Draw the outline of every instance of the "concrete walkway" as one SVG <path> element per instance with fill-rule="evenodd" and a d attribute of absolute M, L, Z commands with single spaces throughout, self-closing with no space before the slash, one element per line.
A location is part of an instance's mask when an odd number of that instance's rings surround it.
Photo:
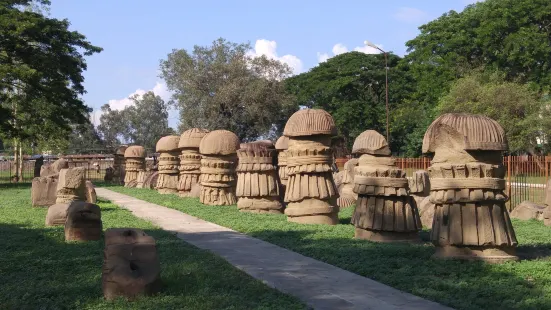
<path fill-rule="evenodd" d="M 280 247 L 197 218 L 173 209 L 150 203 L 102 188 L 96 188 L 97 195 L 131 211 L 135 216 L 148 220 L 165 230 L 176 232 L 179 238 L 200 248 L 208 250 L 222 257 L 230 263 L 253 277 L 274 288 L 287 294 L 295 296 L 314 309 L 338 310 L 343 309 L 375 309 L 379 310 L 396 309 L 442 310 L 450 308 L 395 289 L 372 280 Z"/>

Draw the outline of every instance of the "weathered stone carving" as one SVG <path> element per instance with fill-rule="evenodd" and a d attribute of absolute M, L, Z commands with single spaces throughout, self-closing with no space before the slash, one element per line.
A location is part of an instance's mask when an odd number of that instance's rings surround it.
<path fill-rule="evenodd" d="M 68 162 L 62 158 L 47 166 L 42 166 L 40 172 L 40 177 L 35 177 L 32 181 L 31 198 L 33 207 L 48 207 L 56 203 L 56 196 L 59 173 L 62 169 L 68 169 Z"/>
<path fill-rule="evenodd" d="M 337 186 L 339 193 L 339 197 L 337 200 L 337 205 L 341 208 L 345 208 L 353 205 L 356 203 L 358 196 L 353 190 L 354 186 L 354 182 L 355 168 L 358 164 L 358 158 L 353 158 L 345 162 L 343 171 L 338 173 L 342 176 L 341 183 Z"/>
<path fill-rule="evenodd" d="M 428 172 L 424 170 L 417 170 L 408 180 L 409 188 L 411 197 L 412 197 L 417 208 L 421 219 L 422 225 L 428 228 L 432 228 L 432 215 L 434 214 L 434 210 L 430 210 L 430 208 L 434 208 L 434 204 L 431 204 L 429 200 L 425 200 L 430 194 L 430 184 Z"/>
<path fill-rule="evenodd" d="M 408 182 L 405 171 L 396 167 L 394 159 L 390 157 L 391 153 L 386 140 L 382 135 L 373 130 L 367 130 L 358 136 L 354 143 L 352 153 L 361 156 L 355 169 L 354 184 L 354 192 L 358 194 L 358 198 L 352 218 L 352 223 L 355 227 L 355 238 L 364 239 L 380 242 L 414 242 L 419 241 L 419 232 L 421 228 L 421 224 L 418 211 L 413 200 L 409 195 Z"/>
<path fill-rule="evenodd" d="M 179 165 L 179 157 L 180 152 L 178 147 L 180 136 L 164 136 L 157 142 L 156 149 L 160 154 L 158 168 L 157 191 L 161 194 L 174 194 L 178 193 Z"/>
<path fill-rule="evenodd" d="M 286 152 L 288 148 L 288 137 L 282 135 L 276 142 L 275 147 L 278 153 L 278 174 L 279 178 L 280 190 L 281 201 L 283 201 L 285 193 L 287 183 L 288 179 L 287 166 L 287 157 Z"/>
<path fill-rule="evenodd" d="M 102 288 L 105 299 L 112 300 L 118 297 L 124 297 L 131 300 L 141 295 L 150 295 L 159 292 L 161 288 L 160 269 L 160 264 L 157 252 L 155 240 L 140 229 L 128 228 L 113 228 L 105 231 L 105 239 L 104 260 L 102 270 Z"/>
<path fill-rule="evenodd" d="M 114 155 L 113 170 L 113 179 L 114 183 L 119 184 L 124 184 L 125 174 L 125 153 L 128 146 L 124 145 L 120 145 L 116 150 Z"/>
<path fill-rule="evenodd" d="M 287 164 L 288 178 L 284 201 L 287 203 L 285 211 L 288 221 L 307 224 L 327 224 L 334 225 L 338 223 L 338 213 L 339 209 L 336 203 L 338 192 L 333 179 L 332 170 L 333 157 L 331 147 L 331 137 L 337 134 L 334 121 L 330 114 L 323 110 L 317 109 L 304 109 L 296 112 L 289 118 L 284 130 L 284 135 L 288 137 Z"/>
<path fill-rule="evenodd" d="M 125 174 L 124 181 L 125 187 L 136 187 L 139 172 L 145 171 L 145 161 L 146 153 L 144 147 L 135 145 L 128 147 L 125 151 L 124 155 L 125 161 Z"/>
<path fill-rule="evenodd" d="M 43 166 L 42 165 L 40 173 L 40 177 L 44 177 L 53 176 L 57 177 L 62 169 L 67 169 L 69 168 L 69 164 L 67 160 L 63 158 L 61 158 L 49 165 Z"/>
<path fill-rule="evenodd" d="M 191 191 L 194 184 L 199 184 L 199 180 L 201 172 L 201 155 L 199 152 L 200 143 L 203 138 L 209 131 L 205 129 L 193 128 L 186 131 L 180 136 L 179 145 L 178 145 L 181 152 L 180 158 L 178 192 L 180 197 L 200 197 L 197 195 L 192 195 Z"/>
<path fill-rule="evenodd" d="M 514 208 L 512 212 L 510 212 L 510 217 L 513 218 L 523 220 L 539 220 L 544 221 L 544 212 L 547 207 L 544 205 L 540 205 L 530 201 L 523 201 Z"/>
<path fill-rule="evenodd" d="M 225 130 L 215 130 L 204 136 L 200 143 L 199 151 L 202 156 L 201 163 L 201 172 L 200 181 L 201 185 L 200 194 L 200 202 L 204 204 L 213 205 L 231 205 L 237 202 L 235 194 L 236 176 L 235 171 L 237 163 L 237 159 L 236 152 L 240 145 L 239 138 L 232 132 Z"/>
<path fill-rule="evenodd" d="M 258 213 L 282 213 L 282 207 L 279 196 L 279 190 L 277 168 L 274 164 L 276 152 L 273 143 L 269 141 L 259 141 L 257 142 L 241 144 L 240 148 L 237 152 L 239 163 L 237 167 L 237 179 L 236 194 L 238 198 L 237 206 L 240 211 Z"/>
<path fill-rule="evenodd" d="M 70 204 L 69 208 L 67 210 L 67 217 L 64 230 L 65 234 L 65 241 L 92 241 L 101 239 L 102 229 L 101 212 L 100 207 L 95 204 L 84 202 L 75 202 Z"/>
<path fill-rule="evenodd" d="M 46 226 L 60 225 L 64 225 L 67 217 L 67 210 L 73 201 L 86 201 L 86 184 L 85 177 L 86 169 L 83 167 L 78 167 L 76 168 L 62 169 L 59 175 L 56 194 L 56 204 L 49 206 L 46 218 Z"/>
<path fill-rule="evenodd" d="M 449 113 L 439 117 L 428 127 L 423 140 L 423 153 L 434 153 L 429 172 L 431 183 L 430 201 L 436 205 L 431 234 L 431 239 L 436 248 L 435 258 L 452 258 L 472 260 L 484 260 L 490 262 L 500 262 L 519 259 L 515 256 L 516 238 L 505 204 L 508 198 L 504 194 L 505 183 L 504 176 L 505 172 L 502 165 L 502 152 L 508 149 L 504 131 L 498 123 L 487 117 L 479 115 Z"/>

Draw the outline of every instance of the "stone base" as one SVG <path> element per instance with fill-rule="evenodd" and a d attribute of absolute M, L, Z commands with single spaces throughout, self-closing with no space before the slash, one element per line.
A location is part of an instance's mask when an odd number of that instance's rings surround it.
<path fill-rule="evenodd" d="M 178 194 L 178 193 L 177 189 L 163 188 L 158 188 L 157 190 L 159 194 Z"/>
<path fill-rule="evenodd" d="M 237 198 L 235 195 L 235 189 L 232 187 L 220 187 L 220 188 L 205 186 L 201 186 L 200 195 L 199 199 L 202 204 L 209 205 L 220 205 L 218 206 L 227 205 L 233 205 L 237 203 Z"/>
<path fill-rule="evenodd" d="M 70 205 L 70 203 L 56 203 L 48 208 L 48 211 L 46 216 L 45 225 L 48 226 L 52 226 L 65 225 L 65 224 L 67 217 L 67 212 Z"/>
<path fill-rule="evenodd" d="M 239 197 L 237 204 L 238 209 L 242 212 L 259 213 L 264 213 L 283 214 L 283 208 L 279 200 L 279 197 L 275 197 L 265 197 L 261 198 L 247 197 Z"/>
<path fill-rule="evenodd" d="M 419 232 L 400 232 L 380 231 L 376 231 L 363 229 L 359 228 L 355 228 L 355 234 L 354 238 L 357 239 L 369 240 L 369 241 L 385 243 L 401 242 L 405 242 L 416 243 L 421 242 Z"/>
<path fill-rule="evenodd" d="M 289 215 L 287 218 L 289 222 L 292 222 L 302 224 L 318 224 L 333 225 L 337 225 L 339 222 L 338 217 L 338 213 L 331 213 L 331 214 L 303 216 L 290 217 Z"/>
<path fill-rule="evenodd" d="M 501 263 L 509 261 L 518 261 L 519 259 L 516 255 L 516 248 L 512 247 L 485 247 L 473 246 L 467 247 L 445 246 L 443 247 L 436 247 L 436 253 L 431 257 L 439 259 L 447 259 L 474 260 L 484 261 L 490 263 Z"/>

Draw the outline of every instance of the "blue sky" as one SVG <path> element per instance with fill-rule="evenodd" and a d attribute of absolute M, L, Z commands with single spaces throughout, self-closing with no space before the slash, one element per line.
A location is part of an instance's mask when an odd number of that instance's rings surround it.
<path fill-rule="evenodd" d="M 120 109 L 129 104 L 128 95 L 152 90 L 165 99 L 170 96 L 162 80 L 158 76 L 159 61 L 165 58 L 172 49 L 191 49 L 195 45 L 209 45 L 219 37 L 235 42 L 250 42 L 255 48 L 251 53 L 262 54 L 288 62 L 298 73 L 306 71 L 325 59 L 339 53 L 355 49 L 370 53 L 376 52 L 364 46 L 364 40 L 370 40 L 384 49 L 402 55 L 406 53 L 405 42 L 418 34 L 417 27 L 451 10 L 461 11 L 466 5 L 476 0 L 388 0 L 384 1 L 362 0 L 327 1 L 299 0 L 290 1 L 208 0 L 197 1 L 173 0 L 53 0 L 50 13 L 52 17 L 69 19 L 72 29 L 84 34 L 93 44 L 103 47 L 105 51 L 87 58 L 88 69 L 84 74 L 87 93 L 83 97 L 87 105 L 98 111 L 104 103 L 110 103 L 113 108 Z M 171 112 L 169 123 L 175 128 L 178 122 L 177 113 Z M 94 123 L 98 124 L 96 112 Z"/>

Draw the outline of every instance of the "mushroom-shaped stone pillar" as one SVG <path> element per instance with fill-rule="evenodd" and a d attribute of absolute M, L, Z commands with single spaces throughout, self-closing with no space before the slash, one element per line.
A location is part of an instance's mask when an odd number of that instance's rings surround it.
<path fill-rule="evenodd" d="M 136 187 L 138 175 L 140 171 L 145 171 L 146 165 L 145 160 L 145 156 L 146 156 L 144 147 L 134 145 L 136 146 L 131 146 L 126 149 L 124 154 L 125 160 L 125 175 L 124 179 L 125 187 Z"/>
<path fill-rule="evenodd" d="M 195 186 L 199 186 L 200 171 L 201 163 L 201 155 L 199 152 L 199 146 L 202 139 L 209 131 L 205 129 L 193 128 L 182 133 L 179 142 L 179 149 L 181 150 L 179 171 L 180 174 L 178 186 L 178 192 L 180 197 L 198 197 L 198 191 L 196 195 L 192 195 L 192 188 Z"/>
<path fill-rule="evenodd" d="M 304 109 L 296 112 L 288 119 L 283 134 L 288 137 L 287 164 L 288 180 L 284 200 L 287 204 L 285 211 L 288 221 L 307 224 L 328 224 L 333 225 L 338 223 L 338 213 L 339 209 L 336 204 L 338 193 L 334 180 L 331 167 L 333 160 L 331 145 L 331 137 L 337 134 L 334 121 L 330 114 L 320 109 Z"/>
<path fill-rule="evenodd" d="M 381 242 L 412 242 L 419 241 L 419 232 L 422 226 L 416 206 L 409 194 L 406 172 L 396 167 L 394 159 L 390 157 L 391 153 L 386 139 L 380 134 L 373 130 L 367 130 L 357 137 L 353 146 L 353 153 L 359 155 L 358 165 L 355 169 L 354 184 L 353 191 L 358 194 L 358 198 L 351 222 L 355 227 L 355 238 Z"/>
<path fill-rule="evenodd" d="M 201 203 L 209 205 L 231 205 L 236 203 L 237 199 L 235 194 L 237 157 L 236 152 L 240 145 L 239 138 L 232 132 L 225 130 L 215 130 L 204 136 L 200 143 L 199 151 L 202 156 L 201 163 L 201 175 L 200 180 L 201 184 L 200 199 Z"/>
<path fill-rule="evenodd" d="M 156 143 L 156 151 L 160 153 L 158 165 L 158 176 L 156 190 L 161 194 L 174 194 L 178 193 L 179 165 L 180 164 L 179 159 L 180 152 L 178 147 L 180 136 L 171 135 L 163 137 Z"/>
<path fill-rule="evenodd" d="M 258 213 L 282 213 L 282 207 L 279 196 L 279 188 L 276 167 L 274 164 L 276 151 L 272 142 L 268 141 L 258 141 L 260 142 L 246 143 L 242 144 L 237 153 L 239 160 L 238 166 L 236 170 L 238 179 L 237 181 L 236 194 L 238 198 L 237 206 L 240 211 Z"/>
<path fill-rule="evenodd" d="M 502 163 L 502 152 L 507 150 L 508 146 L 503 128 L 494 120 L 481 115 L 449 113 L 441 115 L 428 127 L 423 140 L 423 153 L 434 154 L 429 168 L 430 184 L 430 201 L 435 205 L 435 209 L 431 234 L 431 239 L 436 248 L 435 257 L 498 262 L 517 260 L 515 248 L 517 244 L 516 236 L 505 205 L 507 198 L 503 191 L 505 189 L 504 170 Z"/>
<path fill-rule="evenodd" d="M 113 181 L 117 184 L 123 184 L 125 175 L 125 152 L 128 147 L 129 146 L 124 145 L 120 145 L 115 151 L 113 165 Z"/>
<path fill-rule="evenodd" d="M 288 148 L 288 142 L 289 138 L 285 136 L 281 136 L 276 142 L 275 147 L 278 153 L 278 168 L 277 166 L 278 171 L 280 190 L 280 196 L 284 196 L 288 179 L 287 166 L 287 158 L 286 151 Z"/>
<path fill-rule="evenodd" d="M 339 197 L 337 200 L 337 204 L 340 209 L 352 206 L 356 203 L 358 196 L 353 190 L 354 186 L 354 177 L 355 173 L 354 169 L 358 164 L 358 158 L 352 158 L 344 163 L 344 168 L 342 172 L 342 182 L 340 186 L 338 186 L 339 193 Z"/>

